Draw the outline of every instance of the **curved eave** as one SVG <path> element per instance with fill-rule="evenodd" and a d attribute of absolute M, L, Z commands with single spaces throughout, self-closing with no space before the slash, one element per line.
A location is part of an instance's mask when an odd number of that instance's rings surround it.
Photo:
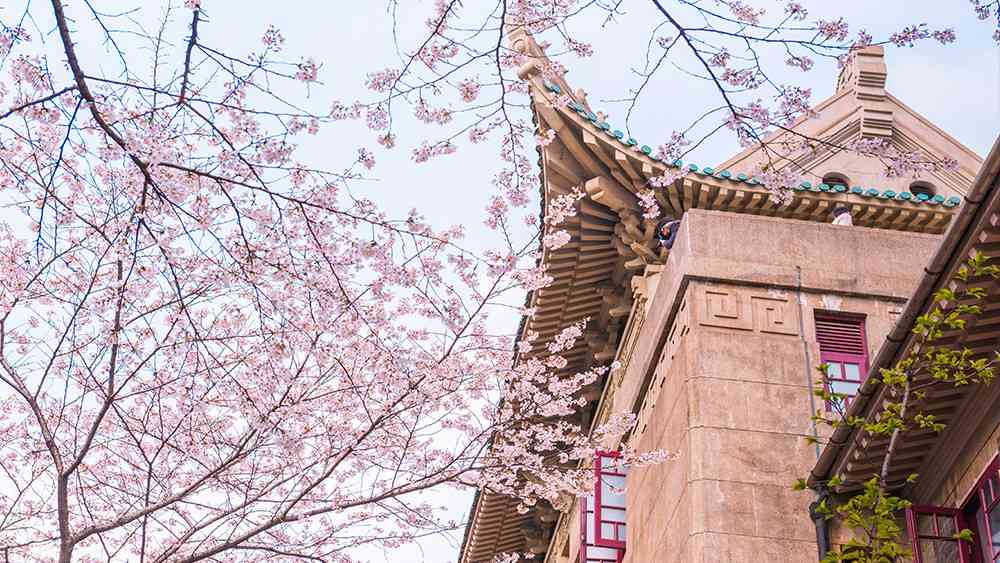
<path fill-rule="evenodd" d="M 965 205 L 928 266 L 918 288 L 869 368 L 872 373 L 892 365 L 906 355 L 910 345 L 914 320 L 931 306 L 932 296 L 937 289 L 952 283 L 953 275 L 971 253 L 980 252 L 996 263 L 1000 260 L 1000 137 L 966 197 Z M 930 464 L 942 461 L 938 456 L 960 447 L 968 436 L 962 436 L 962 422 L 983 415 L 984 409 L 994 408 L 999 386 L 995 384 L 985 390 L 975 385 L 937 389 L 922 402 L 921 408 L 947 426 L 943 433 L 917 429 L 901 434 L 901 441 L 889 470 L 889 482 L 903 483 L 911 473 L 923 474 Z M 808 484 L 816 488 L 837 475 L 844 481 L 837 492 L 856 490 L 880 468 L 888 445 L 887 438 L 868 435 L 859 429 L 843 426 L 834 432 L 811 473 Z M 1000 285 L 995 279 L 970 280 L 970 284 L 986 288 L 987 295 L 979 317 L 969 320 L 965 330 L 947 333 L 937 344 L 971 349 L 977 357 L 989 356 L 996 352 L 996 343 L 1000 337 Z M 848 415 L 875 421 L 887 400 L 885 388 L 869 377 L 850 406 Z M 928 483 L 921 483 L 920 488 L 932 488 Z"/>
<path fill-rule="evenodd" d="M 835 206 L 848 206 L 858 226 L 938 234 L 946 231 L 961 202 L 956 198 L 921 201 L 911 194 L 870 187 L 812 185 L 805 181 L 792 193 L 789 203 L 778 202 L 757 180 L 745 173 L 655 159 L 652 148 L 619 132 L 590 109 L 585 100 L 576 97 L 563 79 L 544 80 L 533 62 L 520 73 L 528 80 L 539 133 L 555 132 L 553 140 L 542 149 L 543 209 L 555 198 L 579 189 L 583 194 L 576 204 L 576 214 L 558 226 L 570 234 L 570 242 L 557 249 L 543 249 L 541 261 L 553 283 L 532 293 L 528 305 L 536 312 L 526 322 L 521 336 L 536 334 L 532 351 L 518 358 L 547 356 L 546 346 L 568 325 L 588 318 L 587 333 L 562 355 L 569 361 L 560 372 L 570 374 L 611 361 L 617 352 L 619 330 L 627 319 L 632 307 L 631 277 L 644 271 L 646 266 L 665 263 L 668 253 L 655 242 L 655 219 L 644 219 L 636 195 L 650 188 L 650 179 L 684 166 L 685 175 L 666 187 L 653 189 L 662 216 L 679 217 L 688 209 L 707 209 L 828 223 Z M 490 561 L 495 554 L 523 550 L 526 542 L 519 526 L 534 515 L 517 515 L 514 500 L 485 492 L 477 496 L 466 534 L 461 562 Z M 573 102 L 563 106 L 559 100 L 565 92 Z"/>

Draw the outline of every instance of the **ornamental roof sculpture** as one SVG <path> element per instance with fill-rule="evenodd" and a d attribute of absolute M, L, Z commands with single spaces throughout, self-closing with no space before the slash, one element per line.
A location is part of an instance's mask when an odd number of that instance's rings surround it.
<path fill-rule="evenodd" d="M 982 162 L 981 158 L 885 91 L 885 65 L 881 46 L 856 51 L 839 74 L 836 94 L 815 106 L 819 116 L 794 122 L 788 129 L 765 139 L 765 143 L 780 143 L 790 135 L 830 141 L 774 161 L 757 147 L 749 148 L 715 167 L 680 161 L 659 160 L 651 147 L 616 128 L 605 114 L 590 107 L 584 92 L 572 89 L 563 75 L 550 74 L 550 62 L 541 46 L 523 28 L 511 28 L 508 34 L 513 49 L 526 57 L 517 74 L 528 82 L 537 129 L 544 137 L 551 129 L 551 140 L 540 149 L 542 214 L 555 199 L 580 190 L 575 213 L 558 227 L 570 233 L 570 241 L 556 249 L 543 249 L 541 259 L 553 283 L 529 295 L 528 304 L 536 313 L 521 325 L 522 334 L 538 333 L 532 354 L 544 354 L 547 345 L 562 328 L 588 318 L 586 337 L 563 355 L 569 361 L 562 371 L 568 375 L 611 362 L 622 353 L 619 340 L 636 307 L 633 289 L 644 285 L 645 275 L 662 268 L 670 251 L 659 246 L 655 231 L 661 217 L 681 217 L 686 210 L 696 208 L 828 223 L 834 207 L 850 207 L 855 226 L 944 234 Z M 518 500 L 481 490 L 475 497 L 462 548 L 461 563 L 489 562 L 495 555 L 508 552 L 547 552 L 558 513 L 543 503 L 526 514 L 517 513 Z M 885 180 L 883 163 L 834 148 L 856 139 L 876 139 L 899 149 L 955 159 L 955 169 L 930 173 L 926 180 L 939 188 L 935 195 L 907 192 L 908 179 Z M 772 166 L 802 170 L 802 181 L 785 197 L 779 200 L 751 172 L 769 158 Z M 576 422 L 586 429 L 609 413 L 597 410 L 604 383 L 599 380 L 583 391 L 589 405 L 579 411 Z M 650 217 L 639 196 L 651 187 L 660 217 Z M 836 171 L 858 182 L 822 183 L 826 171 Z M 653 187 L 664 176 L 677 178 L 662 187 Z"/>

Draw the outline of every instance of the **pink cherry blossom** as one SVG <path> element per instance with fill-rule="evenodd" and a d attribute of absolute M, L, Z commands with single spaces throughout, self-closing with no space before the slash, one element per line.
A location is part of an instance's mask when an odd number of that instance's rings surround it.
<path fill-rule="evenodd" d="M 789 1 L 786 5 L 785 12 L 795 20 L 800 21 L 804 20 L 807 17 L 808 13 L 805 7 L 801 3 L 794 1 Z"/>
<path fill-rule="evenodd" d="M 381 93 L 385 93 L 389 91 L 394 83 L 399 77 L 399 70 L 392 68 L 387 68 L 380 71 L 368 74 L 366 84 L 369 89 Z"/>
<path fill-rule="evenodd" d="M 480 86 L 476 79 L 471 77 L 459 82 L 458 86 L 461 97 L 464 102 L 471 102 L 475 101 L 479 94 Z"/>
<path fill-rule="evenodd" d="M 371 170 L 375 165 L 375 159 L 373 154 L 369 151 L 364 148 L 360 148 L 358 151 L 358 160 L 366 169 Z"/>
<path fill-rule="evenodd" d="M 585 181 L 605 164 L 545 168 L 547 191 L 539 194 L 539 158 L 572 149 L 561 128 L 570 120 L 606 121 L 566 71 L 594 53 L 594 25 L 608 16 L 605 3 L 552 0 L 506 1 L 504 19 L 452 0 L 437 0 L 393 14 L 394 40 L 382 62 L 360 70 L 351 65 L 360 49 L 381 52 L 369 42 L 333 45 L 328 37 L 288 37 L 268 25 L 253 56 L 234 52 L 225 29 L 254 29 L 238 11 L 186 0 L 187 16 L 161 22 L 169 32 L 160 40 L 136 18 L 113 17 L 67 0 L 29 4 L 26 21 L 48 22 L 46 43 L 35 43 L 11 20 L 0 21 L 0 197 L 13 219 L 0 226 L 0 385 L 8 391 L 0 397 L 0 491 L 25 490 L 25 495 L 4 497 L 0 541 L 12 561 L 104 561 L 112 548 L 121 560 L 205 560 L 262 562 L 282 557 L 355 563 L 357 544 L 402 554 L 415 552 L 418 538 L 452 529 L 442 509 L 420 501 L 424 491 L 485 489 L 513 497 L 523 512 L 543 502 L 561 510 L 593 488 L 593 474 L 578 467 L 602 440 L 616 441 L 636 424 L 632 414 L 618 413 L 593 429 L 580 423 L 584 393 L 623 366 L 606 362 L 576 370 L 569 363 L 603 321 L 599 315 L 537 334 L 535 297 L 556 281 L 546 257 L 571 255 Z M 773 15 L 745 0 L 722 0 L 654 10 L 643 52 L 622 60 L 653 85 L 669 77 L 670 93 L 620 84 L 637 104 L 686 91 L 690 79 L 708 86 L 699 120 L 670 115 L 673 131 L 655 155 L 670 164 L 717 129 L 747 146 L 760 146 L 780 127 L 813 114 L 808 88 L 774 82 L 785 64 L 807 72 L 823 57 L 843 60 L 861 45 L 955 40 L 955 32 L 902 22 L 892 37 L 860 31 L 852 44 L 843 18 L 809 23 L 803 4 L 785 0 Z M 448 184 L 483 212 L 453 219 L 439 206 L 408 210 L 428 181 L 417 174 L 402 184 L 368 182 L 387 166 L 367 147 L 332 150 L 327 135 L 356 139 L 359 131 L 386 149 L 399 145 L 415 164 L 454 153 L 465 143 L 493 148 L 495 168 Z M 884 161 L 887 175 L 917 175 L 954 170 L 954 162 L 868 139 L 835 148 Z M 632 184 L 646 223 L 661 216 L 657 198 L 684 180 L 684 169 L 668 167 L 644 184 Z M 802 172 L 791 166 L 754 171 L 775 202 L 786 202 Z M 786 162 L 814 150 L 805 139 L 778 139 L 766 147 Z M 621 448 L 628 465 L 669 462 L 674 453 Z M 524 315 L 524 331 L 501 333 L 505 310 Z M 336 65 L 336 78 L 317 85 L 320 63 Z M 989 19 L 996 3 L 974 0 L 975 14 Z M 672 60 L 673 45 L 704 58 Z M 630 113 L 614 123 L 629 128 Z"/>
<path fill-rule="evenodd" d="M 273 52 L 277 52 L 281 50 L 285 41 L 284 37 L 278 29 L 271 25 L 267 29 L 262 39 L 263 44 Z"/>
<path fill-rule="evenodd" d="M 548 145 L 555 139 L 556 133 L 553 129 L 547 129 L 544 134 L 540 134 L 536 136 L 536 141 L 539 146 L 543 147 Z"/>
<path fill-rule="evenodd" d="M 456 146 L 448 142 L 442 142 L 432 145 L 425 142 L 420 147 L 413 149 L 413 160 L 418 163 L 426 162 L 432 158 L 453 153 L 457 150 Z"/>
<path fill-rule="evenodd" d="M 305 82 L 313 82 L 317 80 L 318 72 L 318 65 L 311 59 L 308 60 L 298 65 L 298 70 L 295 76 L 298 80 Z"/>
<path fill-rule="evenodd" d="M 836 20 L 821 20 L 817 22 L 818 33 L 826 40 L 843 41 L 847 37 L 849 29 L 848 23 L 841 18 Z"/>
<path fill-rule="evenodd" d="M 647 219 L 657 219 L 660 214 L 660 207 L 655 197 L 655 193 L 650 188 L 637 193 L 637 199 L 640 206 L 644 210 L 643 217 Z"/>

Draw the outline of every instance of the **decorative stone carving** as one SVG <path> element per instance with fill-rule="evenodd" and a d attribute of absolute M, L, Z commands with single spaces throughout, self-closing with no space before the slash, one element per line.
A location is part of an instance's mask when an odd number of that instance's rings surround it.
<path fill-rule="evenodd" d="M 743 330 L 753 330 L 753 324 L 752 313 L 749 308 L 749 301 L 742 296 L 738 290 L 722 289 L 704 289 L 702 299 L 703 304 L 700 325 Z"/>
<path fill-rule="evenodd" d="M 715 327 L 774 334 L 799 335 L 795 304 L 792 299 L 762 290 L 732 287 L 699 287 L 699 300 L 700 304 L 698 316 L 700 326 Z"/>
<path fill-rule="evenodd" d="M 751 296 L 751 301 L 753 305 L 754 326 L 759 332 L 777 334 L 798 335 L 799 331 L 793 303 L 786 298 L 780 298 L 756 296 Z"/>

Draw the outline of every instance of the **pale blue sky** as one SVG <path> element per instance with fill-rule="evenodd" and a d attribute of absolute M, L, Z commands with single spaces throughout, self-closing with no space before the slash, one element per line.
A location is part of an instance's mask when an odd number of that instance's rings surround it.
<path fill-rule="evenodd" d="M 888 88 L 896 96 L 981 155 L 985 155 L 1000 129 L 1000 51 L 990 38 L 991 24 L 975 20 L 967 0 L 839 0 L 804 1 L 813 17 L 844 18 L 879 37 L 909 23 L 927 22 L 934 27 L 955 27 L 959 41 L 946 47 L 927 42 L 915 48 L 887 48 Z M 202 0 L 211 19 L 201 26 L 202 41 L 241 54 L 260 47 L 260 38 L 269 23 L 277 26 L 286 37 L 285 52 L 290 58 L 313 57 L 322 65 L 319 84 L 310 88 L 308 107 L 324 113 L 335 98 L 347 102 L 369 96 L 363 85 L 365 73 L 397 64 L 391 41 L 391 26 L 383 0 L 286 0 L 278 3 L 259 0 Z M 404 117 L 398 126 L 399 146 L 390 152 L 379 147 L 362 122 L 345 122 L 326 129 L 321 135 L 303 140 L 301 157 L 334 170 L 349 166 L 361 146 L 374 151 L 377 162 L 374 180 L 355 183 L 351 186 L 398 214 L 416 206 L 437 226 L 461 222 L 468 225 L 469 247 L 492 247 L 493 234 L 482 226 L 483 210 L 490 195 L 492 175 L 500 167 L 496 143 L 475 146 L 462 142 L 457 153 L 422 164 L 414 164 L 409 151 L 423 139 L 441 134 Z M 570 27 L 579 39 L 593 43 L 595 54 L 590 59 L 566 60 L 571 84 L 587 91 L 592 105 L 609 113 L 615 126 L 623 126 L 625 109 L 607 101 L 624 97 L 637 82 L 631 68 L 641 63 L 651 21 L 657 21 L 649 0 L 624 0 L 620 9 L 626 14 L 606 26 L 599 17 L 582 17 Z M 637 108 L 629 134 L 652 147 L 705 109 L 705 97 L 714 95 L 711 88 L 677 72 L 665 72 L 651 84 L 645 102 Z M 451 537 L 425 541 L 423 549 L 385 555 L 373 552 L 372 561 L 454 561 L 461 538 L 460 532 Z M 832 61 L 818 60 L 814 71 L 804 74 L 782 69 L 780 80 L 812 87 L 817 102 L 832 93 L 837 71 Z M 400 0 L 400 15 L 406 31 L 400 41 L 411 46 L 425 30 L 423 23 L 433 4 L 432 0 Z M 738 150 L 733 138 L 721 135 L 699 147 L 687 160 L 700 163 L 718 163 Z M 81 44 L 81 64 L 92 70 L 106 55 L 98 40 Z M 463 520 L 472 496 L 447 493 L 443 500 L 455 508 L 455 517 Z M 155 16 L 156 1 L 143 0 L 144 19 Z M 464 9 L 470 12 L 493 2 L 466 0 Z M 774 10 L 782 9 L 777 1 L 750 2 Z M 184 24 L 179 24 L 174 41 L 183 42 Z M 510 330 L 517 324 L 512 315 L 505 321 Z M 39 29 L 48 30 L 50 23 L 39 19 Z M 306 95 L 304 90 L 288 92 L 289 96 Z M 77 6 L 73 11 L 79 16 L 85 15 Z"/>

